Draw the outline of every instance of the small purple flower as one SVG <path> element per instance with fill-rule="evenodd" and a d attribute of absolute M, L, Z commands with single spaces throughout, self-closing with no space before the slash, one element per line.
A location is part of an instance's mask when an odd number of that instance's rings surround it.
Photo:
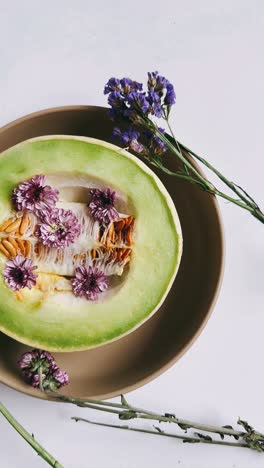
<path fill-rule="evenodd" d="M 142 83 L 137 82 L 132 80 L 129 78 L 124 78 L 120 80 L 120 84 L 122 93 L 126 96 L 132 91 L 142 91 L 143 86 Z"/>
<path fill-rule="evenodd" d="M 120 129 L 116 127 L 115 127 L 113 131 L 113 136 L 114 136 L 119 139 L 120 142 L 128 147 L 133 151 L 140 154 L 144 152 L 145 148 L 138 140 L 140 137 L 140 133 L 132 128 L 128 128 L 128 130 L 122 133 Z"/>
<path fill-rule="evenodd" d="M 150 105 L 145 96 L 143 93 L 136 91 L 132 91 L 127 97 L 127 101 L 130 105 L 131 110 L 135 111 L 136 112 L 140 112 L 144 114 L 148 114 L 150 107 Z"/>
<path fill-rule="evenodd" d="M 57 369 L 53 371 L 52 376 L 56 383 L 60 385 L 58 386 L 64 386 L 68 384 L 69 382 L 69 377 L 67 373 L 59 368 L 57 368 Z"/>
<path fill-rule="evenodd" d="M 154 152 L 154 154 L 159 156 L 163 154 L 163 153 L 167 151 L 167 147 L 165 143 L 161 140 L 159 136 L 150 131 L 146 131 L 144 134 L 146 147 L 149 149 L 150 157 Z M 158 128 L 159 131 L 164 134 L 165 130 L 159 127 Z"/>
<path fill-rule="evenodd" d="M 151 105 L 152 106 L 151 111 L 156 117 L 162 117 L 162 106 L 164 105 L 170 107 L 176 102 L 176 96 L 173 85 L 169 82 L 170 81 L 161 75 L 160 76 L 157 71 L 154 72 L 148 72 L 148 88 L 149 92 L 148 93 L 147 98 Z"/>
<path fill-rule="evenodd" d="M 161 96 L 162 96 L 164 89 L 165 88 L 166 88 L 169 82 L 166 78 L 160 75 L 159 75 L 158 71 L 154 71 L 156 72 L 148 72 L 148 81 L 147 86 L 148 84 L 148 89 L 151 90 L 155 91 L 161 94 Z"/>
<path fill-rule="evenodd" d="M 81 228 L 77 218 L 71 210 L 55 209 L 51 212 L 45 212 L 43 217 L 42 217 L 37 229 L 36 234 L 42 244 L 49 247 L 53 247 L 63 249 L 68 246 L 72 243 L 80 236 Z"/>
<path fill-rule="evenodd" d="M 49 352 L 37 349 L 24 353 L 21 357 L 17 364 L 19 368 L 20 368 L 25 379 L 29 384 L 35 388 L 40 388 L 40 372 L 41 374 L 42 385 L 44 389 L 55 390 L 69 383 L 69 377 L 67 373 L 63 371 L 58 367 L 54 358 Z"/>
<path fill-rule="evenodd" d="M 82 266 L 75 269 L 75 278 L 71 280 L 72 284 L 72 288 L 75 296 L 79 297 L 83 297 L 89 300 L 94 301 L 98 299 L 98 295 L 107 289 L 109 285 L 108 280 L 105 274 L 101 271 L 95 267 L 89 266 Z"/>
<path fill-rule="evenodd" d="M 53 356 L 49 352 L 37 349 L 33 349 L 32 351 L 27 352 L 23 354 L 17 364 L 24 374 L 24 372 L 32 374 L 41 366 L 44 372 L 48 372 L 56 368 L 56 363 Z"/>
<path fill-rule="evenodd" d="M 104 94 L 108 94 L 114 91 L 117 91 L 120 87 L 120 80 L 116 78 L 113 77 L 109 79 L 109 80 L 105 86 L 104 90 Z"/>
<path fill-rule="evenodd" d="M 5 282 L 12 290 L 17 291 L 24 288 L 31 288 L 36 285 L 37 275 L 33 272 L 38 268 L 35 266 L 33 266 L 32 260 L 28 259 L 21 255 L 18 255 L 11 260 L 6 262 L 6 267 L 3 271 L 4 278 Z"/>
<path fill-rule="evenodd" d="M 104 223 L 105 225 L 108 224 L 119 216 L 117 211 L 114 206 L 116 197 L 116 193 L 109 188 L 103 190 L 97 189 L 90 189 L 89 192 L 91 196 L 91 200 L 88 206 L 90 207 L 91 213 L 94 218 L 100 222 Z"/>
<path fill-rule="evenodd" d="M 110 78 L 106 85 L 104 89 L 104 94 L 109 94 L 113 92 L 117 91 L 121 93 L 123 97 L 127 96 L 130 92 L 135 90 L 142 91 L 143 86 L 142 84 L 138 82 L 125 77 L 121 79 L 122 80 L 112 77 L 114 78 Z"/>
<path fill-rule="evenodd" d="M 164 100 L 165 105 L 170 106 L 172 106 L 176 101 L 176 96 L 173 85 L 169 83 L 167 85 L 167 92 L 165 97 Z"/>
<path fill-rule="evenodd" d="M 112 107 L 116 109 L 121 109 L 123 108 L 124 100 L 119 90 L 118 90 L 111 92 L 108 97 L 108 104 Z"/>
<path fill-rule="evenodd" d="M 161 98 L 157 92 L 153 90 L 150 90 L 147 97 L 148 101 L 151 106 L 151 113 L 157 117 L 159 118 L 162 117 L 162 109 Z"/>
<path fill-rule="evenodd" d="M 18 187 L 13 190 L 12 196 L 12 200 L 16 210 L 20 211 L 26 209 L 38 215 L 40 213 L 44 210 L 48 210 L 54 207 L 58 199 L 59 194 L 58 190 L 53 188 L 48 185 L 45 185 L 45 175 L 35 175 L 30 179 L 25 181 L 18 185 Z"/>
<path fill-rule="evenodd" d="M 155 155 L 160 156 L 167 151 L 167 147 L 165 143 L 161 140 L 159 136 L 154 133 L 150 130 L 146 130 L 141 133 L 133 128 L 134 127 L 129 127 L 127 130 L 122 132 L 119 128 L 115 127 L 113 132 L 113 136 L 119 139 L 122 145 L 127 146 L 132 150 L 137 153 L 146 156 L 150 157 Z M 159 131 L 164 134 L 165 130 L 159 127 L 158 128 Z"/>

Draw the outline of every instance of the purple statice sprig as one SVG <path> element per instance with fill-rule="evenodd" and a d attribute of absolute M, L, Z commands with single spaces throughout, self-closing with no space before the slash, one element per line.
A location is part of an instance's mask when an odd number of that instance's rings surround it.
<path fill-rule="evenodd" d="M 89 190 L 89 193 L 91 198 L 88 206 L 94 219 L 105 225 L 107 225 L 111 222 L 119 217 L 118 212 L 115 207 L 116 197 L 116 192 L 110 189 L 111 188 L 99 189 L 94 188 Z"/>
<path fill-rule="evenodd" d="M 37 216 L 41 215 L 44 210 L 50 210 L 54 208 L 58 199 L 59 194 L 58 190 L 46 184 L 46 176 L 42 175 L 36 175 L 32 177 L 32 178 L 21 183 L 13 190 L 12 195 L 12 201 L 14 206 L 17 211 L 27 210 L 34 213 Z"/>
<path fill-rule="evenodd" d="M 151 164 L 165 173 L 178 179 L 198 186 L 201 190 L 230 202 L 248 212 L 264 225 L 264 212 L 248 192 L 228 178 L 202 156 L 194 152 L 177 140 L 175 136 L 169 121 L 170 110 L 177 100 L 173 84 L 165 77 L 156 71 L 148 73 L 147 87 L 143 90 L 143 85 L 127 78 L 121 80 L 117 78 L 111 78 L 105 86 L 104 93 L 108 95 L 108 102 L 110 106 L 109 114 L 115 125 L 113 137 L 118 138 L 122 145 L 129 148 L 146 159 Z M 226 192 L 206 178 L 198 169 L 193 160 L 196 160 L 201 163 L 214 174 L 227 190 Z M 179 163 L 176 170 L 171 170 L 166 163 L 169 158 L 160 158 L 167 149 L 176 157 Z M 155 118 L 163 118 L 168 126 L 168 134 L 157 125 Z"/>
<path fill-rule="evenodd" d="M 26 288 L 30 289 L 36 285 L 37 274 L 33 273 L 37 268 L 37 266 L 33 266 L 32 260 L 25 257 L 21 255 L 18 255 L 12 259 L 6 262 L 6 266 L 3 271 L 4 279 L 5 283 L 14 291 L 18 291 L 21 289 Z"/>
<path fill-rule="evenodd" d="M 84 266 L 76 268 L 75 273 L 75 277 L 71 280 L 72 288 L 73 292 L 76 297 L 82 297 L 90 301 L 94 301 L 98 300 L 99 293 L 100 294 L 108 289 L 109 285 L 108 279 L 104 272 L 95 267 L 91 266 Z"/>
<path fill-rule="evenodd" d="M 116 78 L 111 78 L 106 85 L 104 91 L 108 96 L 108 102 L 110 106 L 110 116 L 117 124 L 122 123 L 121 128 L 125 122 L 128 126 L 123 130 L 118 126 L 114 128 L 113 135 L 122 145 L 143 156 L 151 160 L 151 156 L 155 165 L 160 163 L 160 157 L 167 151 L 167 146 L 161 138 L 166 132 L 152 121 L 152 117 L 163 118 L 168 122 L 169 113 L 176 100 L 176 95 L 172 83 L 156 71 L 148 73 L 148 77 L 146 90 L 144 90 L 142 84 L 127 78 L 121 80 Z"/>
<path fill-rule="evenodd" d="M 63 249 L 67 247 L 75 241 L 80 235 L 81 231 L 81 227 L 79 222 L 75 214 L 70 210 L 58 209 L 56 208 L 51 211 L 45 211 L 40 219 L 35 235 L 44 246 L 56 248 Z"/>
<path fill-rule="evenodd" d="M 148 72 L 148 81 L 147 85 L 148 89 L 148 95 L 152 97 L 150 98 L 153 103 L 157 105 L 157 111 L 154 104 L 153 110 L 153 114 L 157 116 L 157 117 L 161 117 L 163 115 L 156 115 L 159 114 L 159 108 L 158 103 L 163 107 L 167 107 L 171 108 L 171 106 L 175 104 L 176 100 L 176 95 L 174 87 L 170 81 L 166 78 L 160 75 L 158 71 L 153 72 Z"/>
<path fill-rule="evenodd" d="M 34 349 L 23 354 L 17 364 L 21 371 L 23 376 L 28 384 L 29 384 L 35 388 L 41 388 L 41 390 L 56 390 L 61 387 L 67 385 L 69 382 L 69 377 L 67 373 L 59 368 L 53 356 L 47 351 L 36 349 Z"/>
<path fill-rule="evenodd" d="M 124 146 L 130 149 L 136 153 L 142 154 L 145 153 L 146 149 L 144 145 L 139 141 L 140 137 L 140 132 L 132 128 L 132 127 L 127 129 L 127 130 L 122 132 L 120 128 L 116 127 L 113 130 L 113 136 Z"/>
<path fill-rule="evenodd" d="M 171 107 L 175 104 L 176 96 L 173 85 L 169 80 L 162 76 L 156 71 L 148 73 L 147 89 L 143 90 L 143 84 L 128 78 L 110 78 L 104 89 L 104 94 L 108 94 L 108 103 L 111 107 L 110 112 L 110 117 L 116 121 L 124 120 L 144 125 L 150 115 L 160 118 L 162 117 L 167 118 L 169 114 Z"/>
<path fill-rule="evenodd" d="M 161 155 L 167 151 L 167 146 L 156 134 L 149 130 L 144 130 L 142 131 L 136 130 L 132 127 L 128 128 L 129 129 L 123 131 L 119 128 L 115 127 L 113 131 L 113 136 L 122 146 L 126 147 L 136 153 L 146 157 L 153 160 L 159 159 Z M 165 133 L 165 130 L 159 127 L 158 128 L 159 132 L 163 134 Z"/>

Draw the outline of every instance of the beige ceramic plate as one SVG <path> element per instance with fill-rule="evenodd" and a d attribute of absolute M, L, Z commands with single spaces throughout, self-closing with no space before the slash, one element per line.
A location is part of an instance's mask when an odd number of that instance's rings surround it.
<path fill-rule="evenodd" d="M 223 261 L 223 236 L 217 203 L 214 198 L 187 183 L 177 181 L 171 177 L 158 173 L 174 201 L 178 212 L 183 232 L 184 250 L 179 272 L 175 282 L 165 302 L 155 315 L 134 332 L 114 342 L 96 349 L 80 352 L 54 354 L 58 364 L 70 374 L 71 384 L 63 392 L 81 397 L 107 398 L 136 388 L 148 382 L 163 372 L 179 359 L 200 333 L 208 318 L 215 301 L 221 281 Z M 29 115 L 6 126 L 0 130 L 0 152 L 24 140 L 42 135 L 63 134 L 88 136 L 111 142 L 112 122 L 108 119 L 106 109 L 97 107 L 83 106 L 74 106 L 47 110 Z M 41 393 L 24 384 L 16 368 L 16 363 L 21 353 L 30 348 L 0 333 L 0 381 L 20 391 L 36 396 L 43 397 Z M 170 164 L 172 168 L 176 167 L 175 159 L 171 155 Z"/>

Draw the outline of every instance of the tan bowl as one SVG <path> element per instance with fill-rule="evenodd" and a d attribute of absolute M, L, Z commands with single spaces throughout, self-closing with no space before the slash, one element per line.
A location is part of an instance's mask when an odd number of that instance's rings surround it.
<path fill-rule="evenodd" d="M 200 333 L 207 321 L 216 299 L 220 287 L 223 268 L 223 233 L 218 206 L 215 198 L 203 192 L 198 188 L 185 182 L 180 182 L 160 172 L 155 171 L 165 185 L 175 203 L 183 231 L 184 249 L 179 272 L 170 292 L 162 306 L 157 313 L 134 332 L 112 343 L 87 351 L 71 353 L 55 353 L 54 355 L 59 365 L 70 374 L 70 386 L 63 388 L 65 394 L 89 398 L 107 398 L 127 392 L 145 384 L 159 375 L 175 363 L 191 345 Z M 0 129 L 0 152 L 24 140 L 43 135 L 62 134 L 88 136 L 111 142 L 112 122 L 107 118 L 107 109 L 93 106 L 70 106 L 41 111 L 19 119 Z M 30 348 L 0 333 L 0 381 L 15 389 L 31 395 L 43 398 L 41 392 L 33 389 L 23 382 L 16 366 L 17 361 L 21 354 Z M 177 161 L 173 155 L 169 155 L 169 163 L 172 169 L 177 168 Z"/>

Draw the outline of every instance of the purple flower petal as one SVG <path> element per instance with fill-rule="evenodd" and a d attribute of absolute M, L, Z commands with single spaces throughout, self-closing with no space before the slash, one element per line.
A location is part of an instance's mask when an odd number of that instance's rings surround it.
<path fill-rule="evenodd" d="M 75 278 L 71 280 L 73 292 L 78 297 L 84 297 L 88 300 L 94 301 L 98 299 L 99 294 L 107 289 L 109 285 L 106 275 L 101 271 L 95 267 L 89 266 L 85 266 L 81 267 L 78 267 L 75 272 Z"/>
<path fill-rule="evenodd" d="M 159 95 L 160 103 L 161 107 L 164 102 L 165 106 L 172 106 L 176 101 L 176 96 L 173 85 L 171 84 L 169 80 L 164 77 L 160 75 L 156 72 L 148 72 L 148 88 L 149 90 L 148 95 L 148 99 L 152 106 L 152 113 L 158 117 L 162 116 L 157 114 L 159 114 L 159 110 L 157 107 L 158 102 L 157 97 Z M 162 101 L 160 100 L 165 99 Z"/>
<path fill-rule="evenodd" d="M 111 92 L 118 90 L 120 86 L 120 80 L 113 77 L 109 79 L 109 80 L 105 86 L 104 90 L 104 94 L 109 94 Z"/>
<path fill-rule="evenodd" d="M 139 154 L 145 151 L 146 149 L 143 144 L 138 141 L 140 137 L 140 133 L 132 128 L 127 128 L 129 129 L 123 132 L 118 128 L 116 126 L 113 131 L 113 135 L 117 138 L 118 138 L 120 142 L 124 145 L 128 146 L 131 150 Z"/>
<path fill-rule="evenodd" d="M 59 368 L 56 368 L 52 373 L 52 377 L 56 382 L 59 387 L 66 385 L 69 383 L 69 377 L 67 373 Z"/>
<path fill-rule="evenodd" d="M 53 247 L 61 249 L 67 247 L 72 243 L 80 236 L 81 228 L 77 218 L 71 210 L 55 209 L 51 212 L 45 212 L 45 213 L 40 222 L 37 229 L 36 234 L 42 244 L 49 247 Z"/>
<path fill-rule="evenodd" d="M 5 282 L 12 290 L 17 291 L 24 288 L 31 288 L 36 285 L 37 275 L 33 271 L 37 269 L 37 267 L 33 265 L 32 260 L 28 259 L 21 255 L 17 255 L 14 259 L 6 262 L 6 267 L 3 272 Z"/>
<path fill-rule="evenodd" d="M 103 190 L 97 189 L 90 189 L 91 200 L 88 206 L 90 207 L 91 213 L 94 218 L 100 222 L 104 223 L 105 225 L 108 224 L 119 216 L 117 211 L 114 206 L 115 201 L 116 197 L 116 193 L 109 188 Z"/>
<path fill-rule="evenodd" d="M 144 94 L 138 91 L 133 91 L 127 96 L 127 100 L 130 105 L 132 110 L 139 112 L 141 112 L 144 114 L 148 114 L 148 113 L 150 109 L 150 105 L 146 98 Z"/>
<path fill-rule="evenodd" d="M 16 210 L 20 211 L 25 209 L 29 211 L 33 212 L 37 215 L 44 210 L 48 210 L 54 207 L 58 199 L 58 195 L 59 193 L 57 189 L 54 189 L 48 185 L 45 185 L 45 175 L 36 175 L 30 179 L 25 181 L 18 185 L 18 187 L 13 190 L 12 195 L 12 200 Z"/>
<path fill-rule="evenodd" d="M 171 106 L 176 103 L 176 96 L 173 85 L 169 83 L 168 85 L 167 83 L 167 92 L 165 97 L 164 102 L 166 105 Z"/>

